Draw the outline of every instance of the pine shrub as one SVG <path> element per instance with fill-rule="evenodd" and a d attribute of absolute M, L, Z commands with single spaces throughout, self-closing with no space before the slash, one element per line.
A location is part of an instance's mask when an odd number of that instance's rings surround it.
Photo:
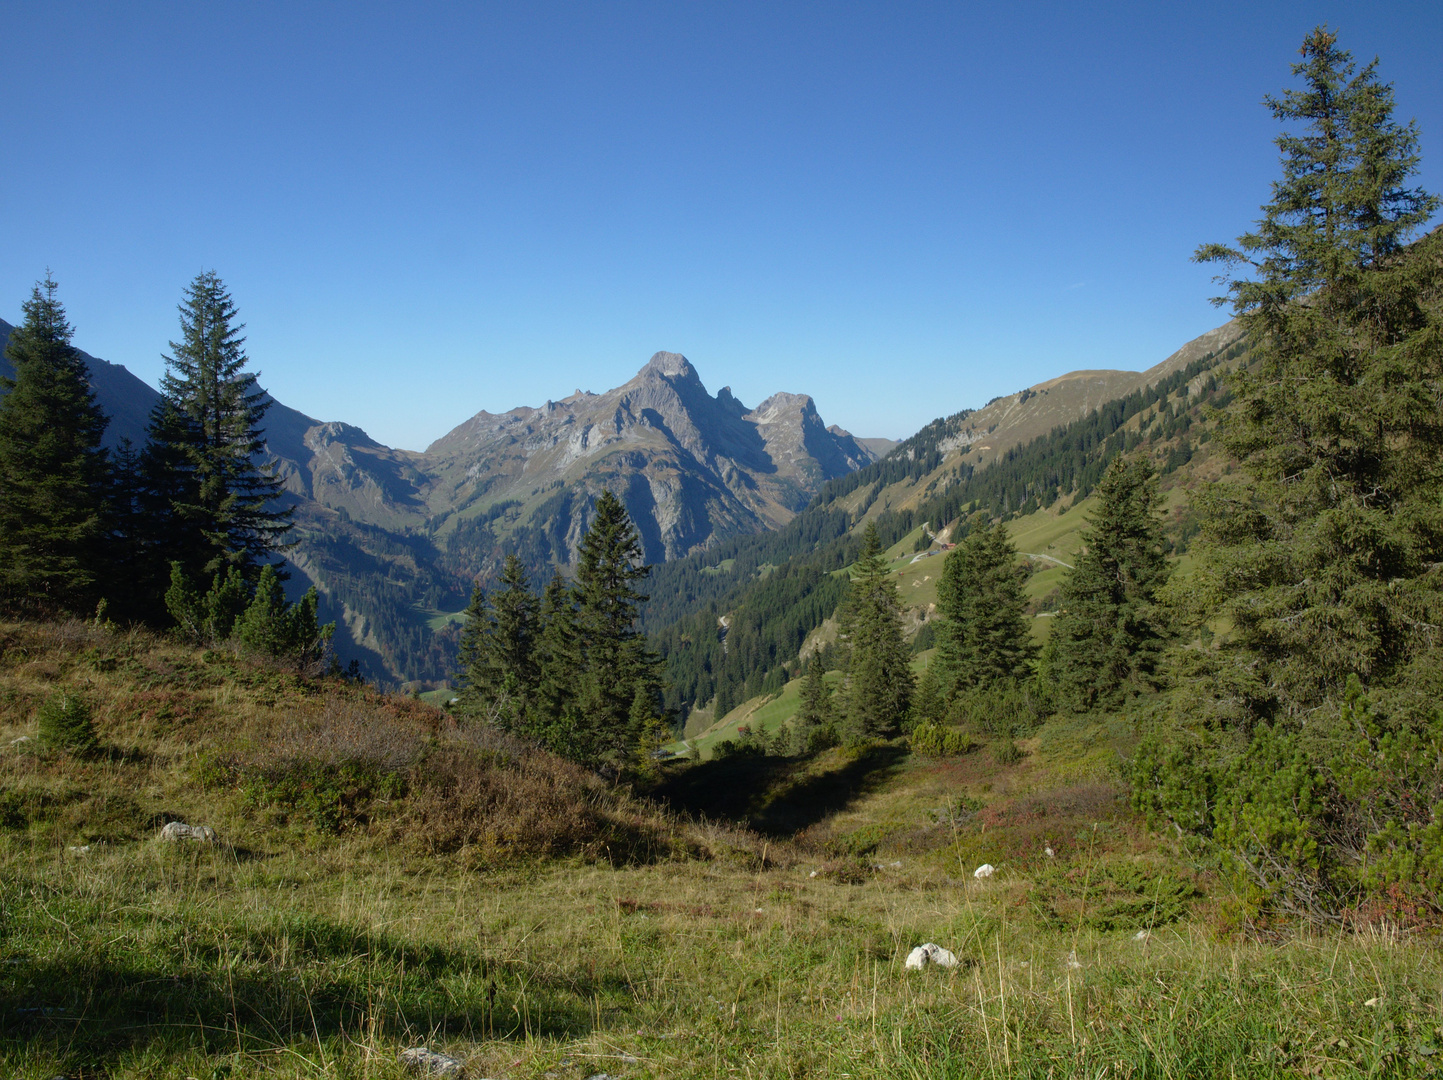
<path fill-rule="evenodd" d="M 993 753 L 994 758 L 999 765 L 1008 766 L 1021 762 L 1026 756 L 1025 752 L 1010 738 L 994 746 Z"/>
<path fill-rule="evenodd" d="M 88 705 L 79 696 L 62 691 L 52 696 L 43 703 L 38 713 L 38 729 L 39 739 L 43 747 L 83 754 L 94 752 L 98 744 Z"/>
<path fill-rule="evenodd" d="M 977 745 L 970 737 L 960 730 L 929 722 L 922 722 L 910 733 L 909 740 L 913 753 L 933 758 L 960 756 L 976 749 Z"/>

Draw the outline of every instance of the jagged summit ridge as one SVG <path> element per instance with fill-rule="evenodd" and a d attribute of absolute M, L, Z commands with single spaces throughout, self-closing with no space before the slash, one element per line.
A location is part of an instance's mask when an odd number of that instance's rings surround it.
<path fill-rule="evenodd" d="M 658 350 L 629 382 L 601 394 L 579 394 L 535 408 L 521 407 L 500 415 L 480 412 L 431 445 L 422 457 L 424 471 L 437 478 L 430 500 L 433 509 L 465 514 L 468 506 L 510 498 L 524 502 L 560 485 L 593 499 L 606 486 L 622 496 L 634 518 L 655 523 L 654 529 L 641 528 L 649 559 L 673 558 L 726 535 L 777 527 L 801 509 L 827 480 L 860 467 L 874 458 L 846 432 L 827 430 L 810 395 L 778 393 L 751 410 L 726 387 L 712 397 L 692 363 L 681 353 Z"/>

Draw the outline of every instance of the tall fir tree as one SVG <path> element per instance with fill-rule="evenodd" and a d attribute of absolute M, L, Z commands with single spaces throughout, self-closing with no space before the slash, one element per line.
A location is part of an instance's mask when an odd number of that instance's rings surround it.
<path fill-rule="evenodd" d="M 276 507 L 282 480 L 255 460 L 264 447 L 262 421 L 270 403 L 258 386 L 256 373 L 245 370 L 248 360 L 234 302 L 215 272 L 205 271 L 187 286 L 180 308 L 181 341 L 171 343 L 161 387 L 163 398 L 152 417 L 149 470 L 157 495 L 169 504 L 168 537 L 156 546 L 179 562 L 188 577 L 204 582 L 234 566 L 248 579 L 254 579 L 290 527 L 290 510 Z"/>
<path fill-rule="evenodd" d="M 579 547 L 575 585 L 577 642 L 580 660 L 579 699 L 582 730 L 577 733 L 583 757 L 594 762 L 621 762 L 644 735 L 637 727 L 648 722 L 637 714 L 638 694 L 655 701 L 661 687 L 660 664 L 637 625 L 639 607 L 648 598 L 635 587 L 649 575 L 650 567 L 644 564 L 639 536 L 621 501 L 604 489 L 596 504 L 594 517 Z"/>
<path fill-rule="evenodd" d="M 1227 282 L 1227 294 L 1256 344 L 1254 364 L 1232 376 L 1236 403 L 1222 418 L 1220 443 L 1242 466 L 1241 484 L 1220 484 L 1205 503 L 1203 598 L 1234 624 L 1227 646 L 1246 659 L 1234 667 L 1235 692 L 1226 694 L 1246 715 L 1302 715 L 1340 691 L 1351 673 L 1366 679 L 1393 671 L 1427 637 L 1432 587 L 1422 574 L 1443 536 L 1443 519 L 1431 495 L 1443 482 L 1443 413 L 1437 405 L 1436 278 L 1430 258 L 1399 259 L 1400 245 L 1438 208 L 1438 198 L 1406 185 L 1419 166 L 1416 124 L 1401 126 L 1392 119 L 1393 89 L 1377 79 L 1376 60 L 1357 73 L 1351 57 L 1322 26 L 1307 36 L 1293 72 L 1305 85 L 1266 102 L 1277 119 L 1305 128 L 1279 136 L 1283 173 L 1255 231 L 1240 238 L 1236 247 L 1204 245 L 1196 257 L 1252 272 Z"/>
<path fill-rule="evenodd" d="M 1439 206 L 1438 199 L 1420 188 L 1406 186 L 1420 165 L 1416 122 L 1400 125 L 1393 120 L 1393 87 L 1378 80 L 1376 59 L 1359 72 L 1349 52 L 1338 47 L 1337 35 L 1321 25 L 1307 35 L 1291 73 L 1304 81 L 1301 89 L 1287 88 L 1280 97 L 1266 96 L 1263 101 L 1278 122 L 1303 124 L 1303 131 L 1285 131 L 1274 140 L 1281 151 L 1282 179 L 1273 183 L 1273 200 L 1263 206 L 1257 230 L 1240 236 L 1235 247 L 1216 243 L 1199 247 L 1195 260 L 1251 269 L 1248 277 L 1220 278 L 1228 294 L 1214 302 L 1232 302 L 1237 312 L 1249 319 L 1249 331 L 1285 331 L 1307 313 L 1291 307 L 1293 301 L 1323 286 L 1335 285 L 1396 252 Z"/>
<path fill-rule="evenodd" d="M 1045 665 L 1065 703 L 1077 710 L 1117 705 L 1130 692 L 1151 688 L 1168 638 L 1167 614 L 1158 597 L 1170 573 L 1161 521 L 1157 513 L 1156 476 L 1149 461 L 1117 459 L 1109 466 L 1098 486 L 1099 504 L 1083 537 L 1084 548 L 1060 587 L 1059 609 L 1048 641 Z"/>
<path fill-rule="evenodd" d="M 1026 571 L 1017 561 L 1017 552 L 1003 524 L 979 515 L 961 541 L 946 557 L 938 586 L 939 644 L 934 663 L 944 696 L 972 689 L 1022 681 L 1031 675 L 1036 649 L 1031 637 L 1024 590 Z"/>
<path fill-rule="evenodd" d="M 845 643 L 844 689 L 840 733 L 847 743 L 855 744 L 896 734 L 907 714 L 914 683 L 909 652 L 902 632 L 900 599 L 895 581 L 891 580 L 875 521 L 867 523 L 862 551 L 852 569 L 849 592 L 839 614 L 840 634 Z"/>
<path fill-rule="evenodd" d="M 1267 102 L 1277 119 L 1302 128 L 1279 136 L 1283 173 L 1256 229 L 1233 246 L 1207 245 L 1197 255 L 1241 271 L 1226 290 L 1255 344 L 1254 363 L 1233 377 L 1234 401 L 1222 416 L 1219 442 L 1241 468 L 1206 494 L 1188 614 L 1208 647 L 1180 650 L 1172 722 L 1145 739 L 1133 766 L 1134 803 L 1174 827 L 1215 840 L 1253 906 L 1329 920 L 1371 904 L 1443 912 L 1443 716 L 1436 705 L 1443 692 L 1443 595 L 1436 568 L 1443 562 L 1443 409 L 1443 231 L 1402 247 L 1439 206 L 1438 198 L 1408 184 L 1419 166 L 1417 127 L 1394 122 L 1392 88 L 1377 79 L 1375 60 L 1360 72 L 1326 27 L 1309 33 L 1293 71 L 1303 85 Z"/>
<path fill-rule="evenodd" d="M 15 379 L 3 381 L 8 392 L 0 400 L 0 602 L 12 611 L 35 613 L 92 613 L 103 592 L 104 543 L 107 526 L 107 454 L 100 444 L 107 422 L 90 391 L 88 366 L 71 343 L 73 331 L 48 273 L 23 306 L 24 321 L 12 334 L 5 353 L 15 367 Z"/>

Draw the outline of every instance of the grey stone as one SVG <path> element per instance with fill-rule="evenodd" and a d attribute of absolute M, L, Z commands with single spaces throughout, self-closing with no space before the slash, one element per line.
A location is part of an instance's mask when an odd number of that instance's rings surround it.
<path fill-rule="evenodd" d="M 179 821 L 173 821 L 166 824 L 161 831 L 161 838 L 168 841 L 190 840 L 205 843 L 213 843 L 216 839 L 216 833 L 211 827 L 202 825 L 194 826 Z"/>
<path fill-rule="evenodd" d="M 447 1055 L 432 1051 L 424 1046 L 408 1048 L 399 1054 L 400 1063 L 410 1071 L 446 1078 L 460 1078 L 465 1076 L 465 1067 L 460 1061 Z"/>

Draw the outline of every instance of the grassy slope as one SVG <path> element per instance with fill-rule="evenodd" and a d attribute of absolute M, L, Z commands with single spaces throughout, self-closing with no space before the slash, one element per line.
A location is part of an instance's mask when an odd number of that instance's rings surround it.
<path fill-rule="evenodd" d="M 1095 495 L 1074 505 L 1042 509 L 1008 523 L 1009 532 L 1020 556 L 1033 568 L 1024 589 L 1029 600 L 1040 600 L 1057 589 L 1080 548 L 1088 517 L 1096 505 Z M 794 716 L 800 704 L 801 679 L 790 681 L 779 694 L 754 697 L 738 705 L 723 717 L 690 734 L 685 741 L 669 744 L 673 751 L 687 749 L 705 756 L 720 741 L 736 738 L 739 726 L 770 732 Z M 912 550 L 920 528 L 885 552 L 905 609 L 930 613 L 937 600 L 937 584 L 947 552 L 934 547 L 924 556 Z M 1185 482 L 1191 477 L 1184 471 L 1163 495 L 1163 509 L 1169 514 L 1186 506 Z M 1051 624 L 1048 615 L 1040 614 L 1033 619 L 1033 635 L 1039 643 L 1045 640 Z M 1192 570 L 1192 559 L 1186 554 L 1174 560 L 1175 573 L 1186 574 Z M 829 624 L 813 634 L 824 636 L 833 629 Z M 828 672 L 829 682 L 835 683 L 840 673 Z"/>
<path fill-rule="evenodd" d="M 1126 721 L 1054 724 L 1023 743 L 1030 755 L 1004 768 L 985 749 L 945 762 L 918 760 L 891 744 L 804 760 L 737 759 L 678 768 L 655 780 L 656 794 L 681 811 L 748 818 L 755 831 L 663 814 L 541 755 L 518 758 L 494 738 L 467 758 L 441 714 L 416 703 L 323 684 L 88 626 L 0 626 L 0 1075 L 398 1077 L 397 1050 L 422 1042 L 465 1059 L 473 1077 L 764 1077 L 1189 1076 L 1428 1076 L 1440 1041 L 1437 989 L 1443 964 L 1431 945 L 1379 933 L 1255 944 L 1227 933 L 1227 891 L 1141 829 L 1118 797 L 1115 762 L 1132 738 Z M 380 760 L 412 739 L 422 755 L 405 791 L 351 803 L 338 829 L 321 828 L 326 806 L 280 806 L 256 783 L 258 766 Z M 33 749 L 36 704 L 61 687 L 91 700 L 104 752 L 88 760 Z M 468 809 L 477 825 L 464 844 L 437 844 L 462 808 L 456 790 L 441 804 L 422 797 L 445 753 L 465 783 L 535 781 L 527 802 Z M 628 847 L 580 843 L 547 857 L 514 838 L 514 819 L 542 804 L 554 818 L 591 806 L 594 838 L 651 837 Z M 160 820 L 176 816 L 218 827 L 219 845 L 175 847 L 155 838 Z M 906 951 L 930 939 L 958 952 L 959 969 L 905 972 Z M 999 868 L 989 882 L 970 876 L 983 859 Z"/>

